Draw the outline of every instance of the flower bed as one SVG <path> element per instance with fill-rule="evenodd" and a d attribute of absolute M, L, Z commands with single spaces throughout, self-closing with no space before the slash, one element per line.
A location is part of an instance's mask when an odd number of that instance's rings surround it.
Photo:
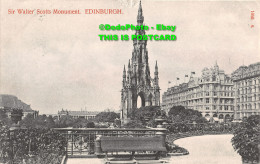
<path fill-rule="evenodd" d="M 167 154 L 173 156 L 185 155 L 189 154 L 188 150 L 184 148 L 180 147 L 177 145 L 172 143 L 166 142 L 166 144 Z"/>

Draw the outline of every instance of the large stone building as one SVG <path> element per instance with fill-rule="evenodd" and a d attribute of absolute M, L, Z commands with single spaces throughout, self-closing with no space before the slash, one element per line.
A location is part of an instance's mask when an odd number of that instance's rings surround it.
<path fill-rule="evenodd" d="M 71 116 L 76 119 L 79 118 L 83 118 L 88 120 L 91 119 L 95 119 L 96 115 L 101 112 L 95 111 L 88 111 L 84 110 L 76 111 L 66 110 L 62 109 L 61 111 L 58 111 L 58 119 L 59 119 L 63 116 L 67 116 L 65 115 Z"/>
<path fill-rule="evenodd" d="M 139 95 L 141 99 L 141 106 L 152 106 L 150 105 L 159 106 L 160 104 L 160 92 L 159 83 L 158 70 L 157 61 L 155 66 L 154 79 L 150 75 L 150 69 L 148 61 L 147 40 L 137 40 L 136 37 L 133 41 L 133 46 L 132 57 L 128 64 L 127 74 L 124 66 L 123 77 L 121 95 L 121 120 L 125 123 L 128 119 L 132 109 L 137 107 L 137 101 Z M 141 3 L 140 1 L 137 18 L 137 25 L 139 26 L 143 25 L 144 20 Z M 145 35 L 145 30 L 136 30 L 135 35 Z"/>
<path fill-rule="evenodd" d="M 247 67 L 248 66 L 242 66 L 240 67 L 232 73 L 232 78 L 234 83 L 235 95 L 235 105 L 234 103 L 235 109 L 235 119 L 241 119 L 244 117 L 248 117 L 251 115 L 259 115 L 260 113 L 260 62 L 257 63 L 253 64 L 252 64 Z"/>
<path fill-rule="evenodd" d="M 233 116 L 234 112 L 234 97 L 233 84 L 230 76 L 224 73 L 224 71 L 219 69 L 217 62 L 214 67 L 209 69 L 205 67 L 202 71 L 202 77 L 192 77 L 195 75 L 191 74 L 190 79 L 188 83 L 184 83 L 170 88 L 163 94 L 162 99 L 162 107 L 167 113 L 171 107 L 181 105 L 185 107 L 185 108 L 197 110 L 201 112 L 203 116 L 207 119 L 213 118 L 213 120 L 221 122 L 225 120 L 231 120 Z"/>
<path fill-rule="evenodd" d="M 16 96 L 4 94 L 0 94 L 0 110 L 4 110 L 8 117 L 12 117 L 11 116 L 12 109 L 22 109 L 23 111 L 23 116 L 22 118 L 26 117 L 28 114 L 32 114 L 35 117 L 37 117 L 39 113 L 39 111 L 32 110 L 31 106 L 18 99 Z"/>

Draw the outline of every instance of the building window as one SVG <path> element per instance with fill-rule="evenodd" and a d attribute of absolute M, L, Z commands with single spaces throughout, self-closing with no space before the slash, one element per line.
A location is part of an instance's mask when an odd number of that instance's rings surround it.
<path fill-rule="evenodd" d="M 206 103 L 209 103 L 209 98 L 207 98 L 206 101 Z"/>
<path fill-rule="evenodd" d="M 214 85 L 214 86 L 213 90 L 217 90 L 217 85 Z"/>
<path fill-rule="evenodd" d="M 212 81 L 216 81 L 216 77 L 214 76 L 212 79 Z"/>
<path fill-rule="evenodd" d="M 228 106 L 226 106 L 225 105 L 224 110 L 228 110 Z"/>
<path fill-rule="evenodd" d="M 252 85 L 252 81 L 249 81 L 249 85 Z"/>
<path fill-rule="evenodd" d="M 231 106 L 231 111 L 235 110 L 234 109 L 234 106 Z"/>

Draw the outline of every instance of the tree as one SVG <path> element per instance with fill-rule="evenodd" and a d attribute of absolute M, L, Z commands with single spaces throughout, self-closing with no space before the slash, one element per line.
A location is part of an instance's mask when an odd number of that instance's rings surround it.
<path fill-rule="evenodd" d="M 169 116 L 173 116 L 178 115 L 184 111 L 186 109 L 182 106 L 173 106 L 168 113 Z"/>
<path fill-rule="evenodd" d="M 27 114 L 29 115 L 26 115 L 24 119 L 20 122 L 21 125 L 27 128 L 39 128 L 48 129 L 53 128 L 55 127 L 55 123 L 52 117 L 53 116 L 48 116 L 48 117 L 45 115 L 39 115 L 38 117 L 34 118 L 35 117 L 31 114 Z"/>
<path fill-rule="evenodd" d="M 76 128 L 94 128 L 95 126 L 94 122 L 87 120 L 84 118 L 76 118 L 78 119 L 74 120 L 73 127 Z"/>
<path fill-rule="evenodd" d="M 48 116 L 45 120 L 46 120 L 46 126 L 49 128 L 54 128 L 55 127 L 55 123 L 53 117 L 52 116 Z"/>
<path fill-rule="evenodd" d="M 75 121 L 72 116 L 68 115 L 64 115 L 60 117 L 60 119 L 56 121 L 56 127 L 63 128 L 68 127 L 72 127 Z"/>
<path fill-rule="evenodd" d="M 145 106 L 147 107 L 135 108 L 137 109 L 132 109 L 132 111 L 130 115 L 131 120 L 134 121 L 134 122 L 137 127 L 140 126 L 137 124 L 141 123 L 142 125 L 142 127 L 148 126 L 151 127 L 156 127 L 155 117 L 156 118 L 160 116 L 164 118 L 166 117 L 166 113 L 160 109 L 160 106 Z M 133 124 L 132 122 L 131 124 Z"/>
<path fill-rule="evenodd" d="M 73 124 L 73 128 L 81 128 L 86 127 L 88 122 L 85 118 L 82 118 L 78 117 L 80 118 L 74 119 Z"/>
<path fill-rule="evenodd" d="M 5 111 L 4 110 L 0 110 L 0 124 L 6 125 L 10 126 L 11 124 L 11 119 L 9 118 L 8 117 Z"/>
<path fill-rule="evenodd" d="M 29 114 L 25 116 L 23 120 L 21 120 L 20 125 L 23 126 L 28 127 L 26 128 L 30 127 L 34 127 L 34 116 L 31 114 Z"/>
<path fill-rule="evenodd" d="M 207 119 L 204 117 L 197 117 L 195 120 L 196 123 L 208 123 Z"/>
<path fill-rule="evenodd" d="M 87 124 L 87 128 L 95 128 L 95 126 L 94 122 L 88 122 Z"/>
<path fill-rule="evenodd" d="M 243 121 L 240 125 L 235 131 L 234 133 L 234 137 L 232 139 L 232 144 L 235 150 L 241 155 L 243 160 L 246 161 L 259 162 L 259 155 L 260 137 L 260 116 L 258 115 L 252 115 L 247 119 L 243 120 Z"/>
<path fill-rule="evenodd" d="M 113 123 L 116 118 L 120 118 L 120 115 L 118 113 L 112 112 L 102 112 L 98 114 L 97 114 L 95 118 L 95 121 L 98 122 L 108 122 Z"/>
<path fill-rule="evenodd" d="M 40 164 L 55 164 L 60 163 L 63 156 L 64 156 L 66 144 L 66 138 L 61 134 L 57 132 L 50 129 L 37 129 L 33 128 L 16 130 L 16 135 L 12 137 L 12 140 L 9 139 L 9 128 L 2 128 L 0 125 L 0 154 L 1 152 L 0 158 L 0 162 L 7 163 L 16 163 L 14 164 L 22 163 L 31 164 L 35 163 Z M 17 144 L 14 150 L 13 143 Z M 12 149 L 12 151 L 9 150 Z"/>
<path fill-rule="evenodd" d="M 39 115 L 39 116 L 35 118 L 34 123 L 35 128 L 51 128 L 55 127 L 55 122 L 53 120 L 52 116 L 47 117 L 46 115 Z"/>
<path fill-rule="evenodd" d="M 133 120 L 148 121 L 152 119 L 153 119 L 159 115 L 161 115 L 161 111 L 162 112 L 159 106 L 148 106 L 144 107 L 133 109 L 132 110 L 130 117 Z"/>
<path fill-rule="evenodd" d="M 173 122 L 180 122 L 191 123 L 195 121 L 195 122 L 200 123 L 204 122 L 205 120 L 202 116 L 201 112 L 200 112 L 196 110 L 190 109 L 186 109 L 182 106 L 173 106 L 168 113 L 169 117 L 169 119 Z"/>
<path fill-rule="evenodd" d="M 175 115 L 177 116 L 170 116 L 170 117 L 173 123 L 174 122 L 178 122 L 176 123 L 181 122 L 183 121 L 183 118 L 179 115 Z"/>

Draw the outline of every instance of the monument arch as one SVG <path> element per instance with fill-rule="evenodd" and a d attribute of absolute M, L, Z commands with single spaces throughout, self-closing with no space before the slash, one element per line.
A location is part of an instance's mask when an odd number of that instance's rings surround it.
<path fill-rule="evenodd" d="M 132 57 L 129 61 L 127 71 L 126 70 L 125 65 L 123 71 L 123 77 L 121 95 L 121 119 L 123 123 L 126 123 L 130 116 L 133 108 L 137 108 L 138 96 L 141 100 L 141 105 L 142 107 L 154 105 L 155 106 L 160 106 L 160 92 L 157 61 L 156 60 L 155 65 L 154 78 L 151 77 L 150 73 L 150 69 L 148 59 L 147 40 L 137 40 L 135 37 L 133 41 L 133 46 Z M 137 25 L 139 26 L 143 25 L 144 20 L 141 3 L 140 1 L 137 18 Z M 145 35 L 145 30 L 139 29 L 141 30 L 136 30 L 135 35 Z"/>

